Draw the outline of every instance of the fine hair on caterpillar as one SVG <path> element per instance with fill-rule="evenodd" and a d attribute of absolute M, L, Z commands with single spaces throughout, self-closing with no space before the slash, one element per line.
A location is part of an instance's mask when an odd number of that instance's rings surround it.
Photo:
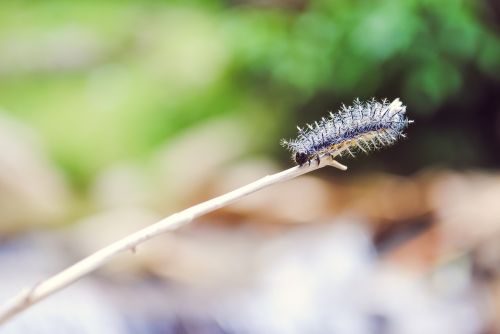
<path fill-rule="evenodd" d="M 405 107 L 398 98 L 390 103 L 385 99 L 379 102 L 375 98 L 363 103 L 357 98 L 352 105 L 347 108 L 344 104 L 337 114 L 330 113 L 327 118 L 323 118 L 312 125 L 308 124 L 304 129 L 298 127 L 298 138 L 290 140 L 282 140 L 281 144 L 292 152 L 292 159 L 299 165 L 310 164 L 314 160 L 318 162 L 324 157 L 334 157 L 348 154 L 354 157 L 353 151 L 358 150 L 365 152 L 394 144 L 400 137 L 405 138 L 404 129 L 414 121 L 408 119 L 405 114 L 406 106 Z"/>

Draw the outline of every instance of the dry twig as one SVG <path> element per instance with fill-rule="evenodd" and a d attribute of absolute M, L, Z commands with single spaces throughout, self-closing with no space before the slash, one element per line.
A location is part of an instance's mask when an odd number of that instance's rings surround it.
<path fill-rule="evenodd" d="M 334 160 L 324 157 L 319 164 L 305 165 L 301 167 L 297 166 L 275 174 L 266 176 L 252 183 L 220 196 L 199 204 L 167 217 L 152 225 L 134 233 L 103 248 L 55 275 L 22 291 L 0 308 L 0 324 L 4 323 L 10 319 L 43 299 L 60 290 L 100 267 L 117 254 L 126 251 L 135 252 L 138 245 L 165 232 L 174 230 L 190 222 L 196 218 L 230 204 L 250 194 L 277 183 L 285 181 L 329 165 L 345 171 L 347 167 Z"/>

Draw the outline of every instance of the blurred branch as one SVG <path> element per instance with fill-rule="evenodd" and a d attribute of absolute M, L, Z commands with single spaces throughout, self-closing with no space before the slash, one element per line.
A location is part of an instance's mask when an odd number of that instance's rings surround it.
<path fill-rule="evenodd" d="M 297 177 L 301 175 L 329 165 L 345 171 L 347 167 L 334 160 L 323 158 L 319 164 L 296 166 L 275 174 L 266 176 L 252 183 L 220 196 L 199 204 L 167 217 L 152 225 L 134 233 L 103 248 L 52 277 L 20 292 L 4 305 L 0 310 L 0 324 L 4 323 L 13 317 L 36 303 L 67 286 L 100 267 L 117 254 L 126 251 L 135 252 L 138 245 L 162 233 L 176 229 L 191 222 L 193 219 L 230 204 L 246 196 L 269 186 Z"/>

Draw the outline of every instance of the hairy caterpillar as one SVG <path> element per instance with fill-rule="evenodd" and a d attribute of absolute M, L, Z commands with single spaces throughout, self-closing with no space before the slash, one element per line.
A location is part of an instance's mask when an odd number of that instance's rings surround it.
<path fill-rule="evenodd" d="M 405 116 L 406 108 L 397 98 L 391 104 L 385 99 L 379 102 L 374 99 L 364 103 L 356 99 L 352 106 L 346 107 L 344 104 L 337 114 L 330 113 L 329 118 L 323 118 L 312 126 L 308 124 L 306 129 L 297 128 L 299 132 L 297 138 L 292 140 L 282 140 L 280 144 L 292 152 L 292 159 L 300 166 L 315 160 L 319 163 L 321 158 L 327 156 L 334 157 L 348 153 L 354 157 L 353 149 L 358 149 L 366 153 L 370 150 L 377 149 L 383 146 L 388 146 L 396 142 L 399 137 L 405 137 L 404 131 L 407 126 L 414 122 Z"/>

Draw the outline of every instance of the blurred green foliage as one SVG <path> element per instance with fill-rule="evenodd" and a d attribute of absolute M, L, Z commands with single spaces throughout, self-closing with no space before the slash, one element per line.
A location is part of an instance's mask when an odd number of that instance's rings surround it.
<path fill-rule="evenodd" d="M 496 83 L 500 80 L 500 41 L 487 2 L 458 0 L 413 0 L 284 2 L 279 0 L 263 6 L 251 2 L 237 3 L 224 2 L 100 1 L 71 2 L 61 1 L 5 1 L 0 4 L 0 106 L 29 122 L 39 129 L 51 153 L 77 181 L 84 183 L 100 168 L 115 160 L 144 158 L 164 142 L 196 123 L 225 115 L 237 117 L 256 134 L 258 150 L 275 147 L 279 137 L 290 134 L 297 120 L 312 118 L 295 114 L 309 101 L 323 94 L 329 96 L 328 102 L 350 102 L 354 97 L 401 96 L 417 117 L 429 118 L 448 100 L 462 95 L 470 71 Z"/>

